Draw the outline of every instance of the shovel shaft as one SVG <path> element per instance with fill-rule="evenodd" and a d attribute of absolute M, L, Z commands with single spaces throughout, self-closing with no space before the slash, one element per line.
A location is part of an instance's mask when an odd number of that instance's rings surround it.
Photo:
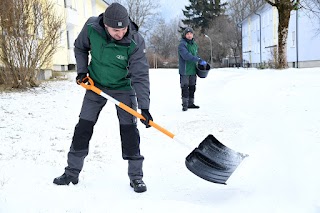
<path fill-rule="evenodd" d="M 140 119 L 146 120 L 145 119 L 140 113 L 139 113 L 126 105 L 121 102 L 120 101 L 118 106 L 129 113 Z M 160 126 L 154 122 L 153 121 L 149 121 L 149 125 L 155 128 L 168 136 L 172 138 L 174 138 L 174 134 L 170 132 L 164 128 Z"/>
<path fill-rule="evenodd" d="M 100 95 L 107 99 L 122 109 L 136 117 L 140 119 L 146 120 L 145 119 L 140 113 L 139 113 L 133 109 L 121 102 L 120 102 L 112 97 L 105 93 L 101 90 L 95 86 L 93 80 L 87 76 L 89 84 L 81 83 L 80 85 L 87 89 L 92 91 L 99 95 Z M 155 128 L 165 134 L 171 138 L 174 138 L 175 136 L 175 135 L 164 128 L 160 126 L 154 122 L 153 121 L 149 121 L 149 125 Z"/>

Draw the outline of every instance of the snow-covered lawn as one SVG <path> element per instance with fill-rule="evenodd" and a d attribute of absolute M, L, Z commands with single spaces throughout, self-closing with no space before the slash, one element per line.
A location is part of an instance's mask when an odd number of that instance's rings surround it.
<path fill-rule="evenodd" d="M 202 108 L 182 113 L 178 71 L 174 69 L 150 69 L 151 91 L 151 106 L 150 111 L 156 123 L 174 133 L 184 143 L 178 143 L 154 128 L 146 129 L 139 121 L 139 127 L 141 138 L 141 152 L 145 156 L 144 169 L 144 180 L 149 191 L 141 194 L 134 193 L 127 178 L 127 161 L 122 161 L 118 123 L 114 105 L 109 102 L 103 110 L 96 126 L 90 145 L 90 152 L 86 160 L 78 185 L 57 186 L 52 183 L 53 178 L 62 174 L 66 165 L 67 155 L 80 109 L 85 89 L 75 84 L 73 74 L 69 80 L 43 83 L 41 87 L 22 92 L 0 93 L 0 213 L 28 212 L 32 213 L 41 212 L 132 212 L 171 212 L 232 213 L 236 212 L 269 213 L 315 213 L 320 212 L 320 81 L 320 68 L 276 70 L 236 69 L 212 69 L 206 79 L 198 79 L 195 101 Z M 185 158 L 208 134 L 212 134 L 228 147 L 250 155 L 244 160 L 225 185 L 219 185 L 204 180 L 191 173 L 184 165 Z"/>

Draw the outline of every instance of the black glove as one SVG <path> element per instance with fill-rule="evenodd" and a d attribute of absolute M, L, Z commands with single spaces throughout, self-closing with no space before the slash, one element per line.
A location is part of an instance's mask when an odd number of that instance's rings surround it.
<path fill-rule="evenodd" d="M 76 83 L 78 84 L 85 83 L 89 80 L 87 79 L 83 79 L 87 77 L 87 73 L 78 73 L 77 77 L 76 78 Z"/>
<path fill-rule="evenodd" d="M 149 123 L 150 119 L 152 121 L 153 119 L 151 115 L 152 114 L 150 114 L 148 109 L 141 109 L 141 115 L 147 120 L 144 120 L 140 119 L 141 122 L 145 125 L 146 125 L 146 128 L 149 128 L 150 127 Z"/>

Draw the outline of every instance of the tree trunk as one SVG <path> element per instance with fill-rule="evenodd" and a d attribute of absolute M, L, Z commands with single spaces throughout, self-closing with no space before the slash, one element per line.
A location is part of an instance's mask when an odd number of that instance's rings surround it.
<path fill-rule="evenodd" d="M 279 21 L 278 28 L 278 56 L 277 54 L 278 60 L 277 66 L 276 68 L 280 69 L 284 69 L 288 67 L 287 60 L 287 42 L 289 23 L 291 12 L 293 10 L 297 9 L 297 7 L 300 3 L 300 0 L 293 1 L 291 0 L 277 0 L 273 1 L 269 0 L 265 0 L 267 3 L 277 8 L 279 17 L 278 20 Z"/>
<path fill-rule="evenodd" d="M 287 7 L 284 5 L 278 7 L 279 22 L 278 29 L 278 63 L 279 69 L 283 69 L 288 68 L 287 59 L 287 44 L 288 30 L 289 26 L 290 14 L 291 10 Z"/>

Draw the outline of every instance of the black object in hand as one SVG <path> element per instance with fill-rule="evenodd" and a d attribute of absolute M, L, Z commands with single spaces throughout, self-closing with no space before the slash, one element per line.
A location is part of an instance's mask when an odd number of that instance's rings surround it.
<path fill-rule="evenodd" d="M 87 73 L 79 73 L 76 78 L 76 83 L 78 84 L 85 83 L 89 80 L 84 78 L 88 77 L 87 76 Z"/>
<path fill-rule="evenodd" d="M 141 114 L 145 119 L 146 120 L 140 119 L 140 120 L 145 126 L 146 124 L 146 128 L 149 128 L 150 127 L 149 123 L 150 119 L 152 121 L 153 119 L 151 115 L 152 114 L 150 114 L 148 109 L 141 109 Z"/>

